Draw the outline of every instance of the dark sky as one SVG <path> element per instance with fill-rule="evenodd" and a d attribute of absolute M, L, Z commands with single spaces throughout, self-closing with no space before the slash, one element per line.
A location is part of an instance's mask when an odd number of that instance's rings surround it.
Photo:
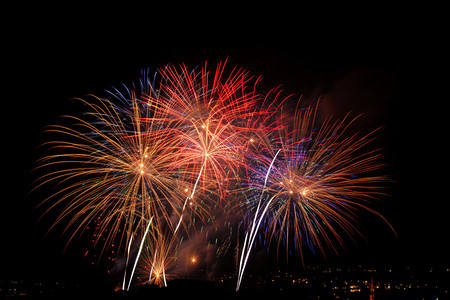
<path fill-rule="evenodd" d="M 56 123 L 60 115 L 70 113 L 69 99 L 91 93 L 101 95 L 105 89 L 138 79 L 141 69 L 148 68 L 151 72 L 168 63 L 184 63 L 192 67 L 203 64 L 206 59 L 211 67 L 228 57 L 228 65 L 244 67 L 254 75 L 263 75 L 262 89 L 269 89 L 281 84 L 287 94 L 303 95 L 305 103 L 322 96 L 323 111 L 340 115 L 352 110 L 356 114 L 365 113 L 359 126 L 370 129 L 381 126 L 378 143 L 382 148 L 394 181 L 390 190 L 392 195 L 376 206 L 397 230 L 398 238 L 381 221 L 369 218 L 361 223 L 367 239 L 350 245 L 340 258 L 331 257 L 331 261 L 406 263 L 449 263 L 448 225 L 445 202 L 434 176 L 446 176 L 437 174 L 433 168 L 442 161 L 431 148 L 430 133 L 436 127 L 427 119 L 436 107 L 430 105 L 421 92 L 429 81 L 424 75 L 430 53 L 418 51 L 415 45 L 422 43 L 422 36 L 413 23 L 398 22 L 398 15 L 394 13 L 383 18 L 369 18 L 364 14 L 357 17 L 336 17 L 330 20 L 320 15 L 306 19 L 291 15 L 274 19 L 263 16 L 239 24 L 238 15 L 231 26 L 224 18 L 217 29 L 213 18 L 203 23 L 168 22 L 162 17 L 133 24 L 114 15 L 101 18 L 60 15 L 50 18 L 32 18 L 6 37 L 10 50 L 3 58 L 9 77 L 4 83 L 2 149 L 6 152 L 2 166 L 6 177 L 2 180 L 1 239 L 1 278 L 14 277 L 84 274 L 86 265 L 75 243 L 64 255 L 65 238 L 55 232 L 43 237 L 52 220 L 38 221 L 40 211 L 34 210 L 38 195 L 25 196 L 32 186 L 31 164 L 41 153 L 37 148 L 43 141 L 41 131 L 44 126 Z"/>

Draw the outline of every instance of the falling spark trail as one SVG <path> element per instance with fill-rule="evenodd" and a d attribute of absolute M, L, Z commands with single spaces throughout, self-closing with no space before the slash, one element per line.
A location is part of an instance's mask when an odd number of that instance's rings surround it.
<path fill-rule="evenodd" d="M 156 259 L 156 254 L 157 256 L 158 249 L 156 249 L 155 252 L 154 256 L 153 261 L 149 275 L 149 278 L 148 283 L 152 282 L 151 281 L 153 271 Z"/>
<path fill-rule="evenodd" d="M 183 218 L 183 213 L 185 209 L 187 202 L 188 199 L 193 199 L 194 194 L 200 178 L 204 167 L 206 163 L 206 158 L 205 156 L 205 160 L 201 168 L 197 179 L 194 185 L 194 187 L 190 196 L 186 198 L 181 212 L 179 221 L 174 232 L 174 234 L 176 234 L 178 230 L 180 225 Z"/>
<path fill-rule="evenodd" d="M 243 251 L 241 254 L 241 258 L 240 267 L 237 286 L 235 291 L 238 291 L 241 283 L 243 274 L 245 270 L 247 263 L 251 250 L 251 246 L 254 242 L 260 225 L 264 217 L 266 212 L 272 201 L 276 196 L 277 195 L 273 196 L 272 196 L 266 205 L 261 215 L 260 216 L 257 224 L 256 227 L 252 228 L 252 232 L 250 234 L 250 240 L 247 244 L 247 251 L 245 255 L 245 259 L 243 261 L 243 257 L 245 248 L 244 246 Z M 247 234 L 244 242 L 247 241 Z"/>
<path fill-rule="evenodd" d="M 272 160 L 265 177 L 264 187 L 259 200 L 257 210 L 256 208 L 255 216 L 253 220 L 251 230 L 246 233 L 243 246 L 239 267 L 238 282 L 237 281 L 236 291 L 240 290 L 239 289 L 242 278 L 247 262 L 249 255 L 251 251 L 251 246 L 255 240 L 256 234 L 263 218 L 271 202 L 275 196 L 270 199 L 266 205 L 255 228 L 255 223 L 257 220 L 258 214 L 261 204 L 262 197 L 266 186 L 269 174 L 273 166 L 275 160 L 281 150 L 279 149 Z M 245 259 L 243 258 L 245 254 Z M 250 238 L 247 237 L 250 236 Z"/>
<path fill-rule="evenodd" d="M 140 256 L 145 239 L 151 224 L 153 219 L 153 217 L 151 217 L 151 218 L 142 238 L 142 239 L 137 256 L 135 260 L 135 261 L 131 275 L 129 281 L 127 289 L 127 291 L 129 290 L 134 273 L 136 266 Z"/>
<path fill-rule="evenodd" d="M 165 287 L 167 287 L 167 285 L 165 273 L 165 269 L 164 267 L 162 271 L 163 273 L 163 278 Z"/>
<path fill-rule="evenodd" d="M 127 258 L 125 268 L 124 275 L 123 279 L 122 290 L 125 290 L 125 285 L 127 269 L 129 259 L 130 249 L 133 238 L 133 236 L 131 236 L 128 246 L 127 254 Z"/>

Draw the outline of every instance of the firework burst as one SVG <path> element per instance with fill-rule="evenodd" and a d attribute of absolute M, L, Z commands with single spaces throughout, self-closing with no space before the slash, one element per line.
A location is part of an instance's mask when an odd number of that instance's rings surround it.
<path fill-rule="evenodd" d="M 348 116 L 335 122 L 328 117 L 316 128 L 317 106 L 297 110 L 292 128 L 287 126 L 278 131 L 278 137 L 271 140 L 271 146 L 266 147 L 267 153 L 258 157 L 257 165 L 249 179 L 250 191 L 253 195 L 253 207 L 248 215 L 250 225 L 246 234 L 239 265 L 238 290 L 247 261 L 259 227 L 264 228 L 266 240 L 270 243 L 274 238 L 277 242 L 277 254 L 283 244 L 287 255 L 292 243 L 294 248 L 303 259 L 303 246 L 305 245 L 314 252 L 318 248 L 324 257 L 328 247 L 337 253 L 336 244 L 344 246 L 343 234 L 352 237 L 360 234 L 357 227 L 358 221 L 357 216 L 361 210 L 366 210 L 379 216 L 386 221 L 381 215 L 369 206 L 370 201 L 382 195 L 384 186 L 388 177 L 376 174 L 383 166 L 380 162 L 379 150 L 363 151 L 372 142 L 374 132 L 361 136 L 354 134 L 347 135 L 349 127 L 357 118 L 349 120 Z"/>
<path fill-rule="evenodd" d="M 93 220 L 100 219 L 100 224 L 93 236 L 97 243 L 101 236 L 105 241 L 104 246 L 107 247 L 117 239 L 125 241 L 126 246 L 132 234 L 143 230 L 153 215 L 167 220 L 175 209 L 182 203 L 184 194 L 180 182 L 180 175 L 175 172 L 178 140 L 168 131 L 160 131 L 159 124 L 140 121 L 148 116 L 148 111 L 143 103 L 134 97 L 130 99 L 127 106 L 122 108 L 105 99 L 91 96 L 89 100 L 77 99 L 89 108 L 89 112 L 82 118 L 67 116 L 71 125 L 65 126 L 51 126 L 46 131 L 61 136 L 61 140 L 57 140 L 47 143 L 52 153 L 41 159 L 38 167 L 55 170 L 40 177 L 38 186 L 53 182 L 57 183 L 59 190 L 43 202 L 51 204 L 49 210 L 63 205 L 62 211 L 55 224 L 69 218 L 66 230 L 71 227 L 76 227 L 69 240 L 77 234 L 82 234 Z"/>
<path fill-rule="evenodd" d="M 186 66 L 182 66 L 178 69 L 172 66 L 168 66 L 160 70 L 161 79 L 159 87 L 155 89 L 145 97 L 150 110 L 157 112 L 156 117 L 145 118 L 144 122 L 164 122 L 166 130 L 174 134 L 180 142 L 177 163 L 183 174 L 182 179 L 185 183 L 186 197 L 180 212 L 180 219 L 174 226 L 177 232 L 184 220 L 192 221 L 192 217 L 183 219 L 187 206 L 202 210 L 207 218 L 211 217 L 207 212 L 208 205 L 227 204 L 227 195 L 233 192 L 241 178 L 240 173 L 247 168 L 245 157 L 249 138 L 252 132 L 261 131 L 263 118 L 274 113 L 275 109 L 269 105 L 267 109 L 263 109 L 266 99 L 254 91 L 258 79 L 251 85 L 252 80 L 247 71 L 240 69 L 233 69 L 226 77 L 224 73 L 225 63 L 219 63 L 212 76 L 205 65 L 199 72 L 187 70 Z M 260 124 L 258 129 L 249 125 L 250 123 Z M 166 117 L 160 119 L 161 114 Z"/>

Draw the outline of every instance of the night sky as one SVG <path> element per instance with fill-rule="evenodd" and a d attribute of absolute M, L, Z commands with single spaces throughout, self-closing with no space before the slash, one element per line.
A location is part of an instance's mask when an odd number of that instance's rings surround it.
<path fill-rule="evenodd" d="M 88 94 L 105 95 L 104 90 L 138 80 L 142 68 L 153 72 L 168 63 L 176 64 L 185 63 L 188 67 L 202 66 L 206 59 L 210 67 L 227 58 L 229 67 L 239 66 L 264 79 L 259 87 L 266 90 L 281 85 L 286 94 L 294 94 L 293 102 L 303 95 L 302 101 L 308 103 L 322 97 L 322 112 L 340 116 L 351 110 L 356 114 L 364 113 L 358 125 L 368 130 L 382 126 L 375 145 L 381 147 L 387 164 L 386 171 L 393 179 L 388 191 L 391 195 L 375 206 L 398 231 L 396 237 L 380 219 L 368 216 L 360 221 L 365 238 L 349 244 L 339 257 L 331 255 L 328 263 L 423 264 L 449 263 L 448 223 L 447 200 L 440 183 L 447 172 L 441 164 L 445 159 L 436 148 L 444 147 L 445 140 L 433 140 L 431 134 L 438 126 L 433 118 L 440 106 L 432 103 L 439 100 L 426 98 L 431 53 L 419 50 L 416 46 L 428 41 L 415 23 L 402 19 L 394 12 L 381 18 L 365 15 L 328 18 L 318 13 L 304 20 L 305 13 L 273 19 L 266 15 L 257 16 L 254 20 L 235 15 L 233 25 L 225 18 L 193 21 L 188 18 L 169 23 L 164 17 L 143 19 L 133 24 L 117 15 L 99 16 L 64 15 L 23 18 L 21 26 L 7 36 L 8 54 L 2 57 L 8 78 L 3 82 L 2 129 L 3 170 L 1 211 L 1 278 L 38 278 L 77 277 L 91 270 L 80 252 L 86 247 L 75 242 L 63 253 L 67 238 L 56 231 L 44 236 L 53 220 L 51 214 L 39 221 L 41 210 L 34 208 L 43 197 L 39 193 L 26 196 L 32 187 L 32 163 L 43 154 L 37 147 L 44 141 L 43 126 L 57 123 L 59 115 L 75 113 L 68 99 Z M 327 263 L 318 256 L 305 263 Z"/>

